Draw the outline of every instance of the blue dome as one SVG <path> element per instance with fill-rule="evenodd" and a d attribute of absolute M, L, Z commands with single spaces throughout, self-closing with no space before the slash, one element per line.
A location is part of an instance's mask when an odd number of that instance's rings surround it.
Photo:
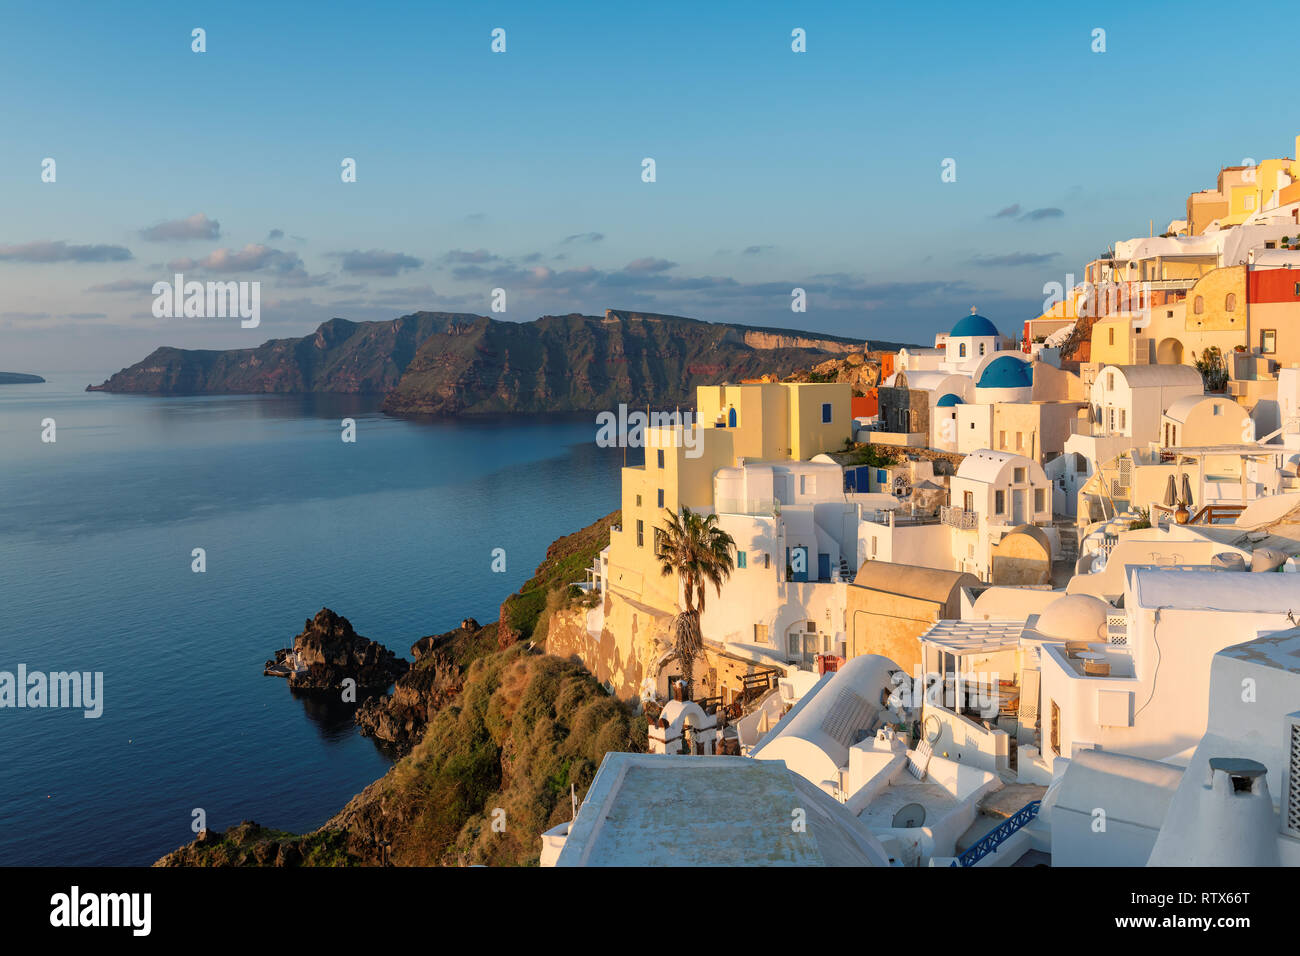
<path fill-rule="evenodd" d="M 936 402 L 936 407 L 952 407 L 960 404 L 964 404 L 960 397 L 953 393 L 946 393 Z"/>
<path fill-rule="evenodd" d="M 950 333 L 950 337 L 954 338 L 961 337 L 982 337 L 991 336 L 996 337 L 1000 334 L 991 321 L 984 317 L 976 314 L 970 314 L 959 320 Z"/>
<path fill-rule="evenodd" d="M 1011 355 L 1004 355 L 995 359 L 986 366 L 977 383 L 980 388 L 1023 388 L 1032 386 L 1033 373 L 1031 364 Z"/>

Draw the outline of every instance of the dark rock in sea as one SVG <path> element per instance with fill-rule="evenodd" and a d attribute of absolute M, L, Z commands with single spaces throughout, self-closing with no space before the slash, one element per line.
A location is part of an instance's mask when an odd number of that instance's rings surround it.
<path fill-rule="evenodd" d="M 410 665 L 381 644 L 357 634 L 348 620 L 323 607 L 314 618 L 306 621 L 303 632 L 296 637 L 292 648 L 284 648 L 276 652 L 275 660 L 267 665 L 283 668 L 293 689 L 311 691 L 338 691 L 344 680 L 350 678 L 357 682 L 358 698 L 381 692 L 407 671 Z"/>

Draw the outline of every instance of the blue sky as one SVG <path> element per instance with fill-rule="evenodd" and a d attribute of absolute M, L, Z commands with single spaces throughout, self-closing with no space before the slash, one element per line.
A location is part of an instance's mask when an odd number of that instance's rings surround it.
<path fill-rule="evenodd" d="M 1260 73 L 1261 96 L 1246 95 L 1227 67 L 1249 51 L 1224 52 L 1217 4 L 1053 10 L 1046 5 L 642 4 L 193 4 L 7 3 L 0 17 L 0 369 L 25 371 L 119 368 L 160 345 L 225 349 L 306 332 L 328 318 L 383 319 L 424 308 L 488 314 L 491 288 L 506 288 L 509 320 L 622 307 L 883 339 L 925 341 L 976 305 L 1008 334 L 1041 307 L 1043 283 L 1062 280 L 1111 243 L 1180 217 L 1187 192 L 1212 185 L 1219 166 L 1291 153 L 1300 118 Z M 261 281 L 261 327 L 220 319 L 154 319 L 150 287 L 182 264 L 187 278 Z M 790 312 L 790 289 L 808 289 L 807 313 Z M 357 183 L 339 181 L 342 158 L 357 159 Z M 191 28 L 207 30 L 207 53 L 191 53 Z M 807 31 L 807 53 L 790 52 L 793 28 Z M 43 158 L 57 160 L 57 182 L 40 182 Z M 492 54 L 490 31 L 505 28 L 507 52 Z M 657 182 L 641 182 L 642 158 L 655 158 Z M 957 182 L 941 182 L 940 163 L 955 158 Z M 1090 51 L 1095 27 L 1106 29 L 1106 53 Z"/>

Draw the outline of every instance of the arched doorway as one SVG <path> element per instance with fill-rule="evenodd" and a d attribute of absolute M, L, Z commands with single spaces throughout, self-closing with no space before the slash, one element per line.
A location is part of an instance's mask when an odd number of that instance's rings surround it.
<path fill-rule="evenodd" d="M 1170 337 L 1163 340 L 1157 345 L 1157 363 L 1170 365 L 1183 363 L 1183 345 L 1178 339 Z"/>

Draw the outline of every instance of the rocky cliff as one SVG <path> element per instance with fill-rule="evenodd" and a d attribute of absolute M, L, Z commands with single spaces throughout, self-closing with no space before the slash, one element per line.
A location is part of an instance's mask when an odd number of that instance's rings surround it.
<path fill-rule="evenodd" d="M 328 321 L 309 337 L 271 340 L 256 348 L 222 351 L 163 348 L 90 390 L 176 394 L 208 393 L 333 392 L 383 394 L 388 413 L 437 415 L 590 411 L 612 408 L 627 400 L 658 407 L 694 403 L 694 387 L 768 374 L 780 378 L 830 358 L 863 351 L 864 341 L 795 331 L 713 323 L 677 316 L 610 310 L 603 316 L 545 316 L 523 324 L 467 314 L 422 312 L 385 322 Z"/>

